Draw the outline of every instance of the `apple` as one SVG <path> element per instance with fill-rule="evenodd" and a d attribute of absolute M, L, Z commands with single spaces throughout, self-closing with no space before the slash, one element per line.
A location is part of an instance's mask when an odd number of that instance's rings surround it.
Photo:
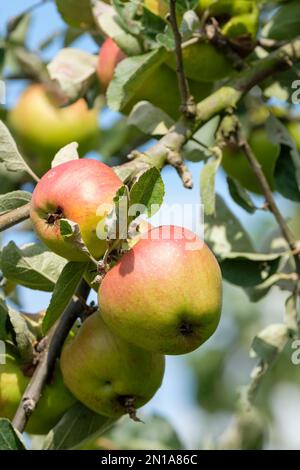
<path fill-rule="evenodd" d="M 220 50 L 208 42 L 203 41 L 192 44 L 187 47 L 183 47 L 182 51 L 183 55 L 183 63 L 186 76 L 190 79 L 199 82 L 213 82 L 230 75 L 233 71 L 232 64 L 228 57 Z M 174 70 L 176 69 L 176 60 L 175 55 L 172 51 L 169 55 L 167 62 L 170 67 Z"/>
<path fill-rule="evenodd" d="M 169 1 L 167 0 L 144 0 L 144 4 L 145 8 L 146 8 L 154 14 L 164 19 L 169 12 L 170 10 Z"/>
<path fill-rule="evenodd" d="M 97 69 L 97 73 L 100 83 L 105 91 L 113 77 L 114 71 L 118 63 L 122 61 L 127 56 L 111 38 L 107 38 L 104 42 L 100 50 L 98 58 Z"/>
<path fill-rule="evenodd" d="M 26 427 L 26 432 L 34 434 L 47 434 L 57 423 L 63 415 L 76 401 L 74 397 L 64 385 L 60 371 L 59 364 L 57 364 L 52 381 L 45 386 L 43 393 L 34 412 L 30 418 Z M 17 350 L 11 345 L 7 344 L 6 347 L 5 364 L 0 364 L 0 416 L 12 420 L 20 402 L 23 393 L 30 379 L 23 374 L 18 356 Z"/>
<path fill-rule="evenodd" d="M 201 13 L 208 10 L 209 13 L 213 16 L 220 16 L 227 15 L 231 17 L 234 16 L 249 13 L 256 7 L 256 0 L 199 0 L 198 7 L 198 11 Z"/>
<path fill-rule="evenodd" d="M 33 226 L 40 239 L 54 252 L 70 260 L 77 261 L 87 261 L 87 256 L 69 242 L 64 240 L 60 233 L 60 219 L 65 218 L 78 224 L 80 229 L 83 241 L 93 256 L 98 259 L 104 254 L 107 246 L 104 235 L 100 240 L 97 234 L 98 223 L 102 222 L 112 207 L 113 199 L 118 189 L 122 186 L 122 182 L 110 167 L 96 160 L 83 158 L 66 162 L 54 167 L 45 174 L 38 183 L 32 195 L 30 215 Z"/>
<path fill-rule="evenodd" d="M 245 189 L 258 194 L 262 194 L 261 188 L 255 177 L 246 157 L 239 148 L 232 146 L 228 146 L 223 152 L 222 167 L 229 176 L 237 180 Z M 275 166 L 280 150 L 279 146 L 271 142 L 264 128 L 258 128 L 251 131 L 248 141 L 263 171 L 272 190 L 275 188 L 274 176 Z"/>
<path fill-rule="evenodd" d="M 163 226 L 151 230 L 129 251 L 123 255 L 119 262 L 106 274 L 99 288 L 99 303 L 101 315 L 109 327 L 124 339 L 148 350 L 170 355 L 183 354 L 193 351 L 210 337 L 216 329 L 220 318 L 222 299 L 222 282 L 220 269 L 216 258 L 206 245 L 195 234 L 181 227 Z"/>
<path fill-rule="evenodd" d="M 164 356 L 146 351 L 129 343 L 110 331 L 103 321 L 99 313 L 94 313 L 84 321 L 76 336 L 64 346 L 61 357 L 61 368 L 65 385 L 69 388 L 76 398 L 93 411 L 102 415 L 117 418 L 126 413 L 134 417 L 136 409 L 147 403 L 153 396 L 161 385 L 164 373 Z"/>
<path fill-rule="evenodd" d="M 178 118 L 180 114 L 180 107 L 181 101 L 176 73 L 165 64 L 161 64 L 150 73 L 140 85 L 136 84 L 133 96 L 119 111 L 127 115 L 130 113 L 135 104 L 141 101 L 149 101 L 155 106 L 161 109 L 174 119 Z M 111 39 L 107 39 L 100 50 L 97 73 L 101 84 L 105 90 L 113 77 L 116 65 L 126 57 L 119 47 Z M 197 102 L 201 101 L 209 95 L 212 90 L 212 83 L 207 83 L 195 82 L 190 79 L 189 84 L 191 93 Z M 163 90 L 169 90 L 169 93 L 164 93 Z"/>
<path fill-rule="evenodd" d="M 51 165 L 51 161 L 59 149 L 73 141 L 79 142 L 79 152 L 83 154 L 96 147 L 96 138 L 99 132 L 96 109 L 88 109 L 87 105 L 84 99 L 80 99 L 71 105 L 64 107 L 59 107 L 59 102 L 54 96 L 47 92 L 46 88 L 38 83 L 30 86 L 23 92 L 16 105 L 8 114 L 8 123 L 18 143 L 24 152 L 32 162 L 34 170 L 40 175 L 49 169 Z"/>

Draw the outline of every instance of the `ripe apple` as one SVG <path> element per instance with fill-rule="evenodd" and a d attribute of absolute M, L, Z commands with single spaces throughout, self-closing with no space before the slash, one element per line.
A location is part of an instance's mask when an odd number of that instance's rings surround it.
<path fill-rule="evenodd" d="M 222 298 L 222 284 L 220 268 L 212 252 L 195 234 L 181 227 L 169 226 L 162 226 L 149 231 L 131 250 L 124 254 L 119 262 L 107 274 L 100 285 L 99 294 L 100 311 L 104 320 L 111 329 L 125 339 L 145 349 L 165 354 L 183 354 L 193 351 L 211 336 L 217 327 L 220 318 Z"/>
<path fill-rule="evenodd" d="M 32 195 L 30 216 L 35 230 L 42 241 L 54 252 L 70 260 L 77 261 L 87 260 L 86 256 L 70 243 L 64 240 L 60 233 L 60 219 L 65 218 L 78 224 L 80 229 L 83 240 L 90 252 L 95 258 L 99 258 L 105 251 L 107 245 L 104 236 L 101 240 L 97 235 L 96 231 L 99 222 L 103 221 L 110 210 L 108 206 L 112 204 L 113 199 L 122 182 L 110 167 L 96 160 L 83 158 L 66 162 L 51 169 L 41 178 Z"/>
<path fill-rule="evenodd" d="M 59 149 L 73 141 L 79 142 L 79 151 L 82 155 L 95 147 L 97 134 L 99 133 L 97 118 L 97 109 L 88 109 L 85 99 L 80 99 L 73 104 L 65 107 L 60 107 L 57 99 L 50 95 L 42 85 L 36 84 L 30 86 L 24 91 L 16 105 L 10 112 L 8 116 L 8 123 L 17 141 L 28 157 L 31 161 L 36 172 L 40 175 L 50 168 L 51 161 Z"/>
<path fill-rule="evenodd" d="M 97 69 L 97 74 L 100 82 L 104 90 L 106 90 L 111 80 L 112 80 L 114 71 L 119 62 L 121 62 L 127 56 L 111 38 L 107 38 L 104 42 L 100 50 L 98 58 Z"/>
<path fill-rule="evenodd" d="M 30 418 L 26 427 L 26 432 L 34 434 L 47 434 L 56 424 L 67 410 L 77 401 L 74 397 L 64 385 L 58 364 L 55 370 L 53 379 L 51 383 L 47 384 L 39 401 L 36 409 Z M 18 354 L 14 347 L 6 344 L 6 364 L 0 364 L 0 416 L 11 420 L 14 416 L 24 391 L 30 379 L 23 374 L 19 361 Z"/>
<path fill-rule="evenodd" d="M 125 114 L 129 114 L 136 103 L 143 100 L 151 102 L 154 106 L 158 107 L 164 111 L 170 116 L 175 119 L 179 117 L 180 113 L 179 109 L 181 102 L 176 73 L 163 63 L 154 70 L 142 83 L 135 85 L 134 93 L 131 99 L 119 111 Z M 97 73 L 102 86 L 106 89 L 113 77 L 114 71 L 119 62 L 123 60 L 126 56 L 116 44 L 111 39 L 107 39 L 100 50 Z M 190 79 L 189 84 L 191 93 L 197 102 L 208 96 L 212 90 L 212 83 L 207 83 L 195 82 Z M 163 90 L 170 90 L 167 94 Z"/>
<path fill-rule="evenodd" d="M 116 418 L 124 414 L 128 413 L 134 417 L 135 410 L 148 402 L 153 396 L 161 385 L 164 373 L 164 357 L 158 354 L 149 352 L 132 345 L 110 331 L 103 321 L 99 313 L 95 313 L 85 320 L 74 339 L 68 342 L 63 349 L 61 357 L 61 368 L 65 384 L 70 390 L 85 406 L 102 415 Z"/>
<path fill-rule="evenodd" d="M 258 194 L 262 194 L 261 188 L 256 179 L 246 157 L 240 149 L 232 146 L 228 146 L 223 153 L 222 165 L 226 173 L 231 177 L 236 179 L 245 189 Z M 249 139 L 249 143 L 273 191 L 275 187 L 274 173 L 276 162 L 280 151 L 279 146 L 271 142 L 264 128 L 259 128 L 253 130 L 250 134 Z"/>

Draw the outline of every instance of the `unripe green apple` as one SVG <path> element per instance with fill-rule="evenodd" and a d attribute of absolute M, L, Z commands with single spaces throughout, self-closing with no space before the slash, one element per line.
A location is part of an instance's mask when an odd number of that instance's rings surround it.
<path fill-rule="evenodd" d="M 134 105 L 138 102 L 144 100 L 148 101 L 165 112 L 174 119 L 177 119 L 180 115 L 180 109 L 181 101 L 176 73 L 166 65 L 162 64 L 156 69 L 153 72 L 140 86 L 136 88 L 134 96 L 122 111 L 126 114 L 129 114 Z M 194 96 L 196 102 L 200 102 L 210 94 L 212 90 L 212 83 L 196 82 L 189 79 L 189 86 L 191 94 Z"/>
<path fill-rule="evenodd" d="M 164 19 L 169 12 L 170 10 L 169 1 L 167 0 L 144 0 L 144 6 L 150 11 L 154 14 Z"/>
<path fill-rule="evenodd" d="M 232 65 L 229 59 L 222 50 L 220 50 L 208 42 L 198 42 L 183 48 L 183 59 L 184 69 L 187 77 L 190 79 L 201 82 L 213 82 L 221 79 L 231 74 L 233 71 Z M 176 60 L 174 52 L 170 53 L 167 63 L 174 71 L 176 67 Z"/>
<path fill-rule="evenodd" d="M 99 132 L 97 120 L 97 109 L 88 109 L 85 99 L 80 99 L 73 104 L 65 107 L 60 107 L 56 99 L 48 93 L 42 85 L 36 84 L 31 86 L 24 91 L 15 107 L 11 110 L 8 116 L 8 122 L 10 127 L 18 142 L 28 157 L 32 162 L 34 168 L 37 173 L 42 174 L 50 168 L 51 161 L 59 149 L 71 142 L 76 141 L 79 145 L 79 152 L 83 154 L 95 148 L 96 138 Z"/>
<path fill-rule="evenodd" d="M 127 413 L 134 414 L 134 410 L 146 404 L 153 396 L 161 385 L 164 373 L 164 357 L 158 354 L 149 352 L 132 345 L 110 331 L 103 321 L 99 313 L 95 313 L 86 319 L 73 340 L 69 341 L 63 349 L 61 357 L 61 368 L 65 385 L 70 389 L 74 396 L 90 409 L 104 416 L 117 417 Z"/>
<path fill-rule="evenodd" d="M 66 411 L 76 402 L 75 398 L 64 385 L 61 374 L 59 365 L 57 364 L 52 381 L 45 386 L 43 393 L 39 401 L 36 409 L 30 418 L 26 427 L 26 431 L 33 434 L 47 434 L 57 423 Z M 23 374 L 18 357 L 18 354 L 14 347 L 7 345 L 7 352 L 5 356 L 6 364 L 0 364 L 0 416 L 12 420 L 20 402 L 23 393 L 30 379 Z"/>
<path fill-rule="evenodd" d="M 178 118 L 180 114 L 180 107 L 181 101 L 176 73 L 163 63 L 154 70 L 142 83 L 135 85 L 134 93 L 130 101 L 119 110 L 125 114 L 129 114 L 136 103 L 140 101 L 149 101 L 155 106 L 161 109 L 174 119 Z M 126 57 L 119 47 L 110 39 L 106 39 L 99 53 L 98 69 L 97 73 L 101 84 L 105 90 L 113 77 L 116 66 Z M 190 79 L 189 84 L 191 93 L 197 102 L 201 101 L 209 95 L 212 90 L 212 83 L 207 83 L 195 82 Z M 168 93 L 163 91 L 168 89 Z"/>
<path fill-rule="evenodd" d="M 107 274 L 100 285 L 99 294 L 100 311 L 104 320 L 111 329 L 125 339 L 145 349 L 165 354 L 184 354 L 196 349 L 211 336 L 217 327 L 220 318 L 222 298 L 222 282 L 220 269 L 217 260 L 209 249 L 195 234 L 181 227 L 163 226 L 147 232 L 147 237 L 143 238 L 128 252 L 124 254 L 119 262 Z"/>
<path fill-rule="evenodd" d="M 97 228 L 99 223 L 103 221 L 112 208 L 113 199 L 118 189 L 122 186 L 122 182 L 111 168 L 104 164 L 95 160 L 83 158 L 66 162 L 51 169 L 41 178 L 32 195 L 30 215 L 33 226 L 40 239 L 54 252 L 70 260 L 77 261 L 86 261 L 87 257 L 69 242 L 64 240 L 60 233 L 60 219 L 65 218 L 78 224 L 80 229 L 83 241 L 93 256 L 97 258 L 104 254 L 107 246 L 104 235 L 101 240 L 97 235 Z"/>
<path fill-rule="evenodd" d="M 279 146 L 271 142 L 264 127 L 252 131 L 248 140 L 251 147 L 263 171 L 272 190 L 275 188 L 274 175 L 276 162 L 280 151 Z M 244 188 L 258 194 L 262 194 L 261 188 L 257 181 L 245 155 L 239 148 L 228 146 L 223 153 L 222 165 L 227 174 L 238 181 Z"/>
<path fill-rule="evenodd" d="M 256 0 L 199 0 L 198 12 L 202 13 L 207 10 L 213 16 L 220 16 L 227 15 L 231 17 L 234 16 L 243 14 L 250 13 L 256 5 Z"/>

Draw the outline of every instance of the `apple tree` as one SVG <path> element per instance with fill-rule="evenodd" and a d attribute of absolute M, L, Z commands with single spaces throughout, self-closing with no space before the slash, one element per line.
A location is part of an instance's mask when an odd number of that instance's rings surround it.
<path fill-rule="evenodd" d="M 166 355 L 180 355 L 203 349 L 203 355 L 192 354 L 189 364 L 198 380 L 195 394 L 200 407 L 208 412 L 231 411 L 227 428 L 208 444 L 210 435 L 203 435 L 196 445 L 218 449 L 262 449 L 268 445 L 267 425 L 272 387 L 283 379 L 296 382 L 292 361 L 293 350 L 299 348 L 299 286 L 300 264 L 299 218 L 300 186 L 300 124 L 298 106 L 300 46 L 300 3 L 295 0 L 52 0 L 26 4 L 18 13 L 7 18 L 5 32 L 0 38 L 0 228 L 1 232 L 0 353 L 0 449 L 23 450 L 29 441 L 35 449 L 184 449 L 181 437 L 164 416 L 144 417 L 138 409 L 151 400 L 163 382 Z M 204 205 L 204 241 L 183 224 L 153 227 L 151 218 L 160 211 L 165 195 L 164 175 L 169 167 L 179 175 L 175 183 L 190 192 L 199 173 L 200 193 L 196 202 Z M 45 18 L 48 6 L 60 19 L 60 28 L 31 48 L 32 19 Z M 235 351 L 251 354 L 253 369 L 238 383 L 225 377 Z M 22 288 L 30 289 L 33 301 L 40 292 L 49 293 L 49 303 L 37 314 L 24 313 Z M 256 315 L 263 302 L 273 303 L 280 290 L 280 317 L 270 315 L 263 325 Z M 14 104 L 5 103 L 6 94 L 16 82 L 23 90 Z M 235 334 L 225 338 L 228 309 L 233 315 Z M 99 114 L 111 116 L 108 127 L 99 123 Z M 17 228 L 22 235 L 20 244 L 13 235 Z M 80 46 L 89 37 L 89 52 Z"/>

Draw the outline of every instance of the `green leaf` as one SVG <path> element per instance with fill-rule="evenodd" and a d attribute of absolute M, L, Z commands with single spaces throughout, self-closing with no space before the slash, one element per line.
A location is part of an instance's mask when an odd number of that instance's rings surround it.
<path fill-rule="evenodd" d="M 0 297 L 0 339 L 1 341 L 5 341 L 7 339 L 8 335 L 7 327 L 8 319 L 8 308 L 3 298 Z"/>
<path fill-rule="evenodd" d="M 220 265 L 223 277 L 230 283 L 243 287 L 248 287 L 255 286 L 260 284 L 271 276 L 276 273 L 281 259 L 281 254 L 241 253 L 235 253 L 231 252 L 231 253 L 226 254 L 226 258 L 220 260 Z"/>
<path fill-rule="evenodd" d="M 161 136 L 165 135 L 174 122 L 166 113 L 153 105 L 149 102 L 145 101 L 141 101 L 134 106 L 128 118 L 128 124 L 136 126 L 139 129 L 144 133 L 148 135 Z"/>
<path fill-rule="evenodd" d="M 26 364 L 30 364 L 32 362 L 34 354 L 34 344 L 36 341 L 36 337 L 29 328 L 27 322 L 25 318 L 21 313 L 16 311 L 10 307 L 3 304 L 3 299 L 1 299 L 1 312 L 6 306 L 7 323 L 6 321 L 7 330 L 11 333 L 14 344 L 16 345 L 21 357 L 22 363 Z"/>
<path fill-rule="evenodd" d="M 82 238 L 80 228 L 78 224 L 70 220 L 66 219 L 60 219 L 60 232 L 65 241 L 71 244 L 75 248 L 86 255 L 91 258 L 91 255 L 89 251 Z"/>
<path fill-rule="evenodd" d="M 145 80 L 149 78 L 155 70 L 165 59 L 165 51 L 161 48 L 145 54 L 125 59 L 119 63 L 115 70 L 114 76 L 108 88 L 107 93 L 108 106 L 115 111 L 120 111 L 126 106 L 136 93 L 137 90 Z"/>
<path fill-rule="evenodd" d="M 57 81 L 64 93 L 70 100 L 74 101 L 86 93 L 95 77 L 97 61 L 97 57 L 93 55 L 78 49 L 69 48 L 65 48 L 60 50 L 56 56 L 50 62 L 47 67 L 50 76 L 52 80 Z"/>
<path fill-rule="evenodd" d="M 4 418 L 0 418 L 0 450 L 25 450 L 26 448 L 22 440 L 21 434 L 16 430 L 14 428 L 10 421 Z"/>
<path fill-rule="evenodd" d="M 100 28 L 106 35 L 114 40 L 114 41 L 127 55 L 132 56 L 137 55 L 142 53 L 141 46 L 137 38 L 128 32 L 123 29 L 120 24 L 119 19 L 116 14 L 115 10 L 112 9 L 104 12 L 101 8 L 98 9 L 96 4 L 95 13 L 96 21 Z"/>
<path fill-rule="evenodd" d="M 267 24 L 263 32 L 265 37 L 271 38 L 277 40 L 291 40 L 299 35 L 300 23 L 300 13 L 299 2 L 300 1 L 296 0 L 291 2 L 283 4 Z"/>
<path fill-rule="evenodd" d="M 134 205 L 144 207 L 144 211 L 139 213 L 146 213 L 150 217 L 156 213 L 159 209 L 163 201 L 165 190 L 163 181 L 161 177 L 160 173 L 157 168 L 153 167 L 144 172 L 132 186 L 130 190 L 129 198 L 130 200 L 130 209 L 133 209 L 135 213 Z M 130 219 L 135 218 L 135 214 L 129 213 Z M 139 207 L 136 208 L 139 210 Z"/>
<path fill-rule="evenodd" d="M 2 121 L 0 121 L 0 160 L 8 171 L 17 172 L 21 172 L 26 171 L 33 179 L 37 180 L 37 178 L 25 161 L 21 155 L 18 150 L 15 142 L 13 138 L 8 129 Z"/>
<path fill-rule="evenodd" d="M 300 202 L 300 192 L 299 185 L 296 178 L 294 163 L 291 155 L 291 151 L 290 147 L 282 145 L 281 148 L 280 154 L 276 162 L 275 171 L 275 178 L 276 188 L 279 193 L 286 198 L 295 202 Z"/>
<path fill-rule="evenodd" d="M 288 196 L 294 200 L 298 201 L 300 189 L 300 154 L 299 154 L 295 143 L 287 129 L 279 119 L 271 115 L 266 122 L 266 127 L 270 140 L 281 145 L 281 151 L 276 163 L 275 172 L 276 189 L 284 195 Z"/>
<path fill-rule="evenodd" d="M 65 22 L 73 27 L 77 28 L 86 29 L 95 29 L 95 24 L 93 15 L 92 10 L 92 2 L 89 0 L 56 0 L 56 5 L 58 10 Z"/>
<path fill-rule="evenodd" d="M 145 417 L 145 425 L 141 426 L 138 426 L 127 417 L 122 420 L 107 433 L 103 436 L 104 440 L 107 439 L 113 442 L 119 449 L 126 450 L 161 450 L 184 449 L 184 446 L 175 430 L 165 417 L 157 415 Z"/>
<path fill-rule="evenodd" d="M 70 408 L 57 424 L 48 434 L 45 439 L 43 446 L 43 450 L 69 450 L 77 447 L 88 439 L 101 435 L 113 424 L 114 420 L 111 418 L 101 416 L 88 409 L 78 402 Z"/>
<path fill-rule="evenodd" d="M 247 232 L 237 218 L 227 206 L 224 200 L 218 194 L 216 197 L 216 217 L 212 216 L 207 216 L 205 219 L 205 239 L 215 254 L 220 257 L 223 257 L 232 252 L 254 252 L 252 242 Z"/>
<path fill-rule="evenodd" d="M 246 190 L 241 185 L 238 181 L 228 176 L 227 177 L 227 181 L 229 192 L 233 200 L 246 211 L 252 214 L 256 211 L 256 208 L 251 198 Z"/>
<path fill-rule="evenodd" d="M 206 159 L 210 157 L 212 153 L 210 148 L 214 146 L 216 138 L 216 132 L 219 126 L 220 120 L 220 116 L 216 116 L 206 123 L 193 135 L 193 139 L 189 140 L 187 144 L 184 147 L 183 152 L 184 158 L 190 161 L 195 162 L 201 161 Z"/>
<path fill-rule="evenodd" d="M 77 150 L 78 148 L 78 143 L 76 142 L 71 142 L 59 150 L 54 157 L 51 163 L 51 168 L 52 168 L 68 161 L 75 160 L 79 159 L 79 155 Z"/>
<path fill-rule="evenodd" d="M 268 363 L 272 363 L 276 357 L 284 348 L 289 338 L 289 328 L 284 324 L 273 324 L 268 326 L 263 330 L 254 338 L 251 349 L 252 351 L 252 356 L 255 355 L 262 359 Z"/>
<path fill-rule="evenodd" d="M 215 180 L 217 172 L 222 160 L 222 152 L 218 156 L 214 157 L 209 161 L 205 165 L 202 170 L 200 176 L 200 187 L 201 201 L 204 205 L 204 210 L 206 215 L 210 216 L 215 214 Z"/>
<path fill-rule="evenodd" d="M 31 23 L 31 16 L 28 14 L 21 13 L 10 20 L 7 26 L 8 37 L 9 43 L 18 44 L 24 45 L 26 41 Z"/>
<path fill-rule="evenodd" d="M 15 243 L 12 241 L 2 249 L 1 264 L 1 268 L 4 276 L 8 279 L 28 288 L 50 292 L 53 290 L 62 269 L 66 263 L 65 259 L 55 254 L 42 245 L 36 243 L 28 244 L 21 248 L 17 247 Z"/>
<path fill-rule="evenodd" d="M 22 206 L 28 203 L 31 199 L 31 193 L 24 191 L 18 190 L 16 191 L 12 191 L 12 192 L 1 195 L 0 196 L 0 214 L 2 214 L 11 210 Z"/>
<path fill-rule="evenodd" d="M 43 332 L 46 333 L 60 316 L 66 308 L 74 293 L 83 275 L 87 265 L 87 263 L 75 262 L 69 261 L 64 267 L 55 285 L 52 296 L 43 321 Z"/>
<path fill-rule="evenodd" d="M 289 296 L 287 300 L 285 305 L 286 309 L 285 314 L 285 322 L 287 326 L 294 334 L 298 335 L 299 327 L 299 311 L 297 301 L 297 295 L 293 294 Z"/>

